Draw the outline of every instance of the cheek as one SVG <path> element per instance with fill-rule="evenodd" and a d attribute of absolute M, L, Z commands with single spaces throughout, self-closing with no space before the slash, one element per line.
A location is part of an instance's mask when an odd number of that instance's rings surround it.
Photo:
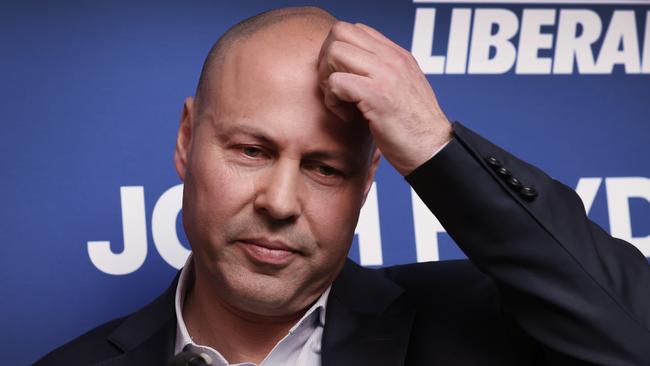
<path fill-rule="evenodd" d="M 230 219 L 243 209 L 253 196 L 254 188 L 253 180 L 243 176 L 231 168 L 217 153 L 206 152 L 202 154 L 196 154 L 190 166 L 188 179 L 185 181 L 183 205 L 184 218 L 187 218 L 185 225 L 189 241 L 199 243 L 207 241 L 220 241 L 220 236 L 224 232 L 223 228 L 227 225 Z"/>
<path fill-rule="evenodd" d="M 192 165 L 192 180 L 200 195 L 199 200 L 208 200 L 221 202 L 220 206 L 229 206 L 238 202 L 250 200 L 254 190 L 254 179 L 248 174 L 235 167 L 224 155 L 225 153 L 218 147 L 208 145 L 204 150 L 196 154 L 196 158 Z"/>
<path fill-rule="evenodd" d="M 343 191 L 325 195 L 315 195 L 309 202 L 306 212 L 313 233 L 321 246 L 321 250 L 326 253 L 333 253 L 330 255 L 347 255 L 347 249 L 351 243 L 358 218 L 361 202 L 362 191 L 356 187 L 351 187 Z"/>

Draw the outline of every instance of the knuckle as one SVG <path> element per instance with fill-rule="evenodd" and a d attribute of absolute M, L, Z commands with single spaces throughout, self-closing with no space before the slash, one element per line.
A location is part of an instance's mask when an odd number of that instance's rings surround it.
<path fill-rule="evenodd" d="M 416 61 L 412 53 L 404 49 L 401 49 L 401 53 L 403 54 L 404 58 L 407 63 L 412 64 L 416 62 Z"/>
<path fill-rule="evenodd" d="M 393 54 L 393 58 L 395 61 L 394 65 L 400 69 L 402 69 L 402 70 L 412 64 L 414 59 L 410 53 L 404 50 L 400 49 L 393 49 L 392 54 Z"/>
<path fill-rule="evenodd" d="M 402 62 L 407 60 L 407 56 L 405 54 L 401 49 L 393 48 L 395 54 L 397 58 L 399 58 Z"/>
<path fill-rule="evenodd" d="M 346 26 L 346 23 L 341 21 L 336 21 L 338 22 L 334 23 L 330 31 L 332 35 L 333 35 L 335 39 L 339 39 L 344 35 Z"/>

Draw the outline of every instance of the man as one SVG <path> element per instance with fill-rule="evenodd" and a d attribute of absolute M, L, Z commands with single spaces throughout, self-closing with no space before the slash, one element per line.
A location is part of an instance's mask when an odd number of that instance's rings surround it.
<path fill-rule="evenodd" d="M 131 316 L 108 322 L 40 360 L 38 365 L 163 365 L 184 349 L 202 354 L 210 364 L 301 365 L 560 365 L 567 364 L 642 365 L 650 363 L 650 271 L 646 259 L 630 245 L 613 239 L 586 218 L 578 197 L 568 189 L 458 124 L 451 125 L 439 107 L 433 91 L 410 54 L 369 26 L 339 22 L 317 8 L 288 8 L 265 13 L 236 25 L 213 47 L 205 63 L 195 98 L 186 98 L 175 151 L 175 166 L 184 183 L 183 222 L 193 253 L 178 278 L 161 298 Z M 411 265 L 378 270 L 363 269 L 346 260 L 360 210 L 372 183 L 381 153 L 409 182 L 483 274 L 467 261 Z"/>

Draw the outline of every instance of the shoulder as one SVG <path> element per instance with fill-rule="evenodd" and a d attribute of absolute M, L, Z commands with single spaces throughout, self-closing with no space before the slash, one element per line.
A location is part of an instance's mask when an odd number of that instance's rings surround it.
<path fill-rule="evenodd" d="M 141 359 L 158 359 L 170 353 L 175 338 L 176 322 L 174 304 L 176 286 L 178 279 L 178 274 L 164 293 L 141 309 L 125 317 L 118 318 L 107 322 L 76 338 L 51 352 L 35 363 L 35 366 L 57 366 L 92 365 L 119 357 L 128 352 L 137 353 Z M 163 364 L 156 361 L 145 364 Z"/>
<path fill-rule="evenodd" d="M 122 324 L 126 318 L 122 317 L 104 323 L 58 348 L 49 353 L 34 364 L 36 366 L 59 365 L 89 365 L 114 356 L 120 353 L 119 349 L 108 340 L 109 335 Z"/>
<path fill-rule="evenodd" d="M 491 278 L 480 271 L 468 260 L 454 260 L 450 261 L 428 262 L 394 266 L 381 269 L 385 276 L 401 287 L 414 302 L 426 305 L 434 303 L 439 306 L 446 303 L 450 305 L 457 304 L 473 305 L 483 307 L 488 306 L 493 307 L 498 305 L 498 291 L 494 282 Z"/>

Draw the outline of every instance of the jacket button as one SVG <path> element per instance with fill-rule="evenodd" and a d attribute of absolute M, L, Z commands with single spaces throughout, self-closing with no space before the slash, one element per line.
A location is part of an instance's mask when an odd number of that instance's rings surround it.
<path fill-rule="evenodd" d="M 496 172 L 503 178 L 507 178 L 511 176 L 511 172 L 506 168 L 505 167 L 501 167 L 497 169 L 496 168 Z"/>
<path fill-rule="evenodd" d="M 502 166 L 500 162 L 496 158 L 491 156 L 485 159 L 488 164 L 489 165 L 493 168 L 498 168 Z"/>
<path fill-rule="evenodd" d="M 514 177 L 510 177 L 507 182 L 509 185 L 515 189 L 520 189 L 524 186 L 523 185 L 518 179 Z"/>
<path fill-rule="evenodd" d="M 529 200 L 533 200 L 538 194 L 534 188 L 530 187 L 524 187 L 519 190 L 520 194 L 524 199 Z"/>

